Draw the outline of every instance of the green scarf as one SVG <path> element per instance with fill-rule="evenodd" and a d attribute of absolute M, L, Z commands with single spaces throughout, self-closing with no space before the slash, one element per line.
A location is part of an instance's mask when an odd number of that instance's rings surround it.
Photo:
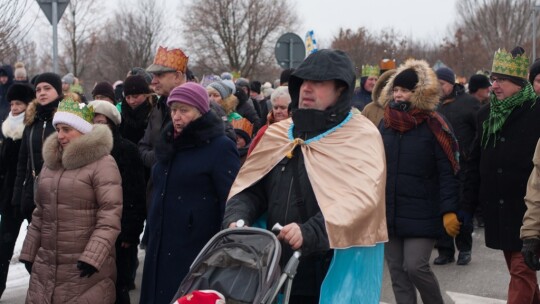
<path fill-rule="evenodd" d="M 537 96 L 531 84 L 527 83 L 519 92 L 503 100 L 497 100 L 495 94 L 491 93 L 490 104 L 490 110 L 489 117 L 483 123 L 483 131 L 481 145 L 485 149 L 491 137 L 494 136 L 493 145 L 495 147 L 497 140 L 498 134 L 501 130 L 506 120 L 515 107 L 523 105 L 524 102 L 528 100 L 533 100 L 533 106 Z"/>

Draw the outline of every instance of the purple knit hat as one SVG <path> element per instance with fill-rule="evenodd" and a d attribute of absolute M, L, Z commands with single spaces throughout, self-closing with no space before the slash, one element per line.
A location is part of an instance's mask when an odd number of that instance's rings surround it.
<path fill-rule="evenodd" d="M 201 114 L 206 114 L 209 110 L 209 102 L 207 90 L 199 84 L 192 82 L 188 82 L 180 86 L 174 88 L 169 95 L 167 101 L 167 105 L 170 107 L 173 102 L 178 102 L 192 106 L 198 109 Z"/>

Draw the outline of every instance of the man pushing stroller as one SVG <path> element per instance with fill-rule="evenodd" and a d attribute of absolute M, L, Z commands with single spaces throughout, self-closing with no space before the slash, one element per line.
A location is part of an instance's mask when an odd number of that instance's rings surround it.
<path fill-rule="evenodd" d="M 284 245 L 281 263 L 285 263 L 295 250 L 302 250 L 302 256 L 292 288 L 290 303 L 352 303 L 362 299 L 362 303 L 379 303 L 383 266 L 383 242 L 388 241 L 384 205 L 386 177 L 384 149 L 379 131 L 369 120 L 351 109 L 355 78 L 353 63 L 343 51 L 321 50 L 310 55 L 290 77 L 289 90 L 291 96 L 292 118 L 270 126 L 240 171 L 232 187 L 226 207 L 223 227 L 236 227 L 236 222 L 241 219 L 250 227 L 262 214 L 267 213 L 266 225 L 270 228 L 278 222 L 284 226 L 278 236 Z M 343 271 L 353 272 L 354 282 L 343 280 L 346 275 Z"/>

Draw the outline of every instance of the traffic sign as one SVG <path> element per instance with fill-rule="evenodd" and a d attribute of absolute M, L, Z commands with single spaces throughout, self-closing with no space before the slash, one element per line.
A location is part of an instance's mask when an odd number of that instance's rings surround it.
<path fill-rule="evenodd" d="M 53 2 L 57 2 L 57 18 L 56 22 L 58 23 L 62 16 L 69 3 L 69 0 L 36 0 L 38 3 L 41 9 L 42 10 L 52 26 L 53 24 Z"/>
<path fill-rule="evenodd" d="M 278 38 L 275 47 L 275 56 L 278 63 L 282 68 L 295 68 L 299 66 L 301 62 L 305 59 L 306 53 L 305 45 L 301 38 L 297 35 L 293 33 L 287 33 Z"/>

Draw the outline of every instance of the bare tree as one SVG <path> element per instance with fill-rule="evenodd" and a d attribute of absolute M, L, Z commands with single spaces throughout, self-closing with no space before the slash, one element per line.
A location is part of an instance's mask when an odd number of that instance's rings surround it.
<path fill-rule="evenodd" d="M 532 26 L 532 19 L 534 12 L 535 0 L 461 0 L 456 2 L 456 10 L 458 13 L 457 29 L 463 30 L 463 35 L 477 45 L 485 50 L 483 54 L 486 60 L 492 58 L 494 52 L 500 48 L 505 48 L 509 50 L 518 45 L 526 46 L 528 44 L 530 45 Z"/>
<path fill-rule="evenodd" d="M 71 0 L 61 21 L 62 22 L 68 38 L 64 40 L 65 54 L 60 62 L 62 68 L 65 72 L 69 71 L 78 77 L 82 77 L 89 61 L 89 57 L 93 54 L 95 45 L 97 44 L 96 33 L 100 30 L 98 22 L 98 6 L 99 8 L 102 0 L 95 0 L 91 1 L 85 0 Z"/>
<path fill-rule="evenodd" d="M 28 10 L 28 0 L 13 0 L 7 1 L 5 0 L 0 2 L 0 58 L 5 58 L 10 55 L 16 46 L 23 41 L 28 27 L 20 27 L 20 21 L 22 17 Z"/>
<path fill-rule="evenodd" d="M 350 29 L 340 29 L 339 33 L 333 40 L 331 44 L 331 48 L 343 50 L 348 53 L 356 68 L 358 74 L 361 74 L 361 66 L 366 64 L 373 65 L 377 65 L 381 59 L 387 58 L 396 59 L 404 59 L 410 56 L 412 42 L 408 41 L 393 29 L 387 29 L 383 30 L 379 33 L 374 34 L 364 27 L 361 27 L 354 32 Z"/>
<path fill-rule="evenodd" d="M 257 67 L 268 65 L 276 65 L 273 55 L 273 48 L 279 36 L 292 28 L 296 23 L 296 17 L 294 7 L 289 0 L 194 0 L 182 10 L 183 17 L 182 21 L 184 28 L 183 32 L 187 43 L 188 54 L 203 73 L 226 70 L 239 72 L 244 77 L 249 77 L 254 74 Z"/>
<path fill-rule="evenodd" d="M 128 70 L 133 67 L 146 67 L 152 62 L 154 53 L 163 35 L 164 27 L 164 5 L 153 0 L 138 0 L 135 6 L 131 5 L 122 5 L 122 11 L 117 11 L 114 16 L 106 25 L 107 31 L 99 37 L 96 59 L 97 75 L 111 80 L 118 79 L 124 79 Z"/>

